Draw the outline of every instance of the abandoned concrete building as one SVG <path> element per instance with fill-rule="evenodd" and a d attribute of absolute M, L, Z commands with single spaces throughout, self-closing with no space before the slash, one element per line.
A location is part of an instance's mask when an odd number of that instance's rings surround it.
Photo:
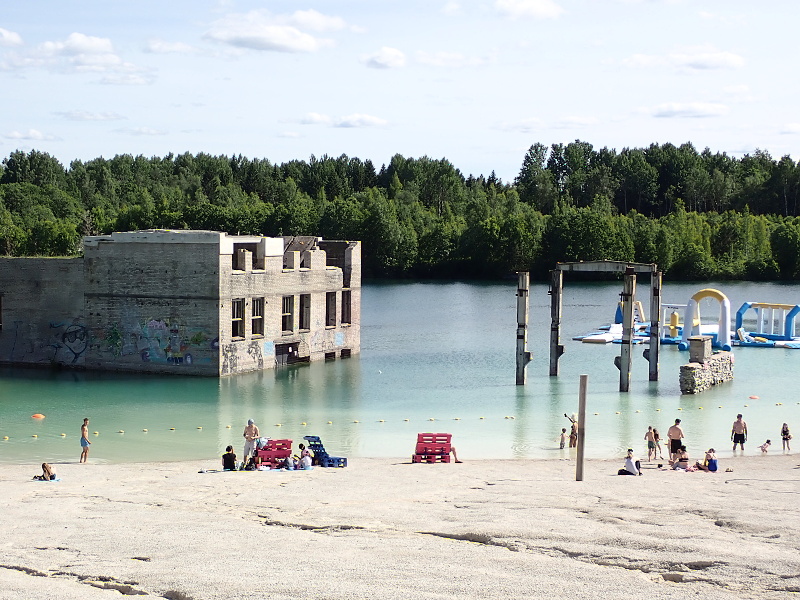
<path fill-rule="evenodd" d="M 330 241 L 315 237 L 272 238 L 257 236 L 236 236 L 210 231 L 146 230 L 84 238 L 82 258 L 0 258 L 0 363 L 8 365 L 57 365 L 96 370 L 171 373 L 190 375 L 224 376 L 267 369 L 298 362 L 343 358 L 360 351 L 361 242 Z"/>

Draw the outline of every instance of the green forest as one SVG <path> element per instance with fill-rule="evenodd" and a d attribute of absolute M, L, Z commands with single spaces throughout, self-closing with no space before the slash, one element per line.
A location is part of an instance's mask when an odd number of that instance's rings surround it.
<path fill-rule="evenodd" d="M 778 161 L 762 150 L 737 158 L 707 149 L 699 153 L 692 144 L 666 144 L 616 151 L 577 140 L 571 144 L 531 145 L 513 182 L 504 182 L 494 175 L 465 176 L 448 159 L 394 157 L 378 169 L 369 159 L 324 156 L 275 164 L 265 159 L 189 153 L 156 157 L 121 155 L 64 165 L 48 153 L 15 151 L 2 161 L 0 173 L 0 252 L 9 256 L 68 256 L 80 254 L 82 236 L 137 229 L 208 229 L 236 234 L 287 235 L 319 235 L 328 239 L 362 240 L 365 276 L 378 277 L 500 278 L 522 269 L 541 279 L 557 261 L 605 259 L 657 263 L 669 278 L 687 280 L 728 279 L 774 280 L 800 278 L 800 167 L 787 155 Z"/>

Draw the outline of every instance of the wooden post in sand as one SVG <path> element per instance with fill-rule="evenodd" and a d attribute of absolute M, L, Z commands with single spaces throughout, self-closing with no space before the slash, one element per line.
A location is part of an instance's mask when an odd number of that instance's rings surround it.
<path fill-rule="evenodd" d="M 578 422 L 577 435 L 578 435 L 577 446 L 576 481 L 583 481 L 584 446 L 585 438 L 586 397 L 588 380 L 588 375 L 582 374 L 580 377 L 579 400 Z"/>

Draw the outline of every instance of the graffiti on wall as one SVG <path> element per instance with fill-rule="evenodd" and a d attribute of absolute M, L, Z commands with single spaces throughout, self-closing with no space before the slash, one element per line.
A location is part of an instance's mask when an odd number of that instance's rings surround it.
<path fill-rule="evenodd" d="M 53 350 L 53 354 L 51 360 L 54 362 L 68 362 L 72 364 L 76 363 L 85 351 L 88 345 L 88 334 L 86 326 L 75 319 L 71 322 L 50 322 L 51 335 L 50 346 Z"/>
<path fill-rule="evenodd" d="M 248 348 L 248 354 L 256 361 L 257 367 L 260 370 L 264 368 L 264 357 L 263 357 L 261 344 L 256 340 L 254 340 L 249 343 Z"/>
<path fill-rule="evenodd" d="M 206 331 L 198 328 L 190 329 L 179 321 L 153 318 L 142 322 L 130 321 L 126 324 L 112 323 L 106 328 L 104 341 L 107 350 L 116 358 L 138 354 L 142 362 L 165 363 L 176 365 L 190 365 L 196 362 L 192 350 L 208 346 L 213 352 L 218 349 L 218 342 L 211 340 Z M 206 358 L 203 362 L 209 362 L 211 358 Z"/>
<path fill-rule="evenodd" d="M 221 372 L 223 375 L 238 372 L 238 357 L 236 344 L 232 343 L 227 345 L 222 345 L 222 361 Z"/>

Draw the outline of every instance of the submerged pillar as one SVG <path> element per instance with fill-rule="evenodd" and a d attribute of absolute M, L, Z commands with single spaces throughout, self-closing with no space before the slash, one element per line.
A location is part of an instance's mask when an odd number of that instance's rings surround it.
<path fill-rule="evenodd" d="M 625 269 L 624 280 L 624 285 L 621 297 L 623 305 L 623 329 L 619 368 L 620 370 L 620 382 L 619 391 L 628 393 L 630 385 L 630 375 L 632 364 L 632 354 L 634 311 L 636 280 L 636 275 L 633 268 L 629 267 Z"/>
<path fill-rule="evenodd" d="M 660 331 L 661 322 L 661 305 L 662 273 L 658 271 L 651 274 L 651 300 L 650 309 L 651 317 L 649 350 L 648 348 L 647 358 L 649 362 L 649 381 L 658 381 L 659 375 Z"/>
<path fill-rule="evenodd" d="M 549 376 L 558 376 L 558 360 L 564 351 L 564 347 L 560 343 L 560 324 L 562 313 L 563 277 L 562 271 L 554 269 L 551 273 L 551 283 L 549 293 L 551 296 L 551 317 L 550 340 L 550 355 Z"/>
<path fill-rule="evenodd" d="M 531 361 L 531 354 L 527 350 L 528 315 L 529 311 L 529 282 L 530 280 L 528 272 L 518 272 L 517 307 L 517 331 L 516 354 L 516 385 L 525 385 L 527 377 L 526 365 Z"/>

